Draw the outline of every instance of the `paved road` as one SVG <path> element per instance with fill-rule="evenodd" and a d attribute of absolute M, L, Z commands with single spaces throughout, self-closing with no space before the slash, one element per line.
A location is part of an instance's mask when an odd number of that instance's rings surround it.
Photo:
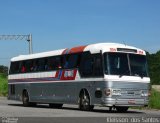
<path fill-rule="evenodd" d="M 73 123 L 77 122 L 76 123 L 82 122 L 85 123 L 90 122 L 94 123 L 101 122 L 107 122 L 108 118 L 121 118 L 120 120 L 122 120 L 122 118 L 137 118 L 137 122 L 142 119 L 139 118 L 144 118 L 160 117 L 160 110 L 144 110 L 128 109 L 130 110 L 126 113 L 117 113 L 116 111 L 112 111 L 110 112 L 107 107 L 96 107 L 93 112 L 92 110 L 91 112 L 80 111 L 76 105 L 64 105 L 62 109 L 53 109 L 48 107 L 48 105 L 39 105 L 36 107 L 23 107 L 22 103 L 21 102 L 13 101 L 8 100 L 5 98 L 0 97 L 0 117 L 2 117 L 2 120 L 0 120 L 0 123 L 5 119 L 8 118 L 18 118 L 18 121 L 21 122 L 30 122 L 28 123 L 35 122 L 42 122 L 49 123 L 54 121 L 60 123 L 66 121 L 64 122 Z M 151 119 L 149 120 L 153 120 L 157 121 L 157 119 Z M 117 121 L 120 119 L 116 120 Z M 160 118 L 159 121 L 160 123 Z"/>

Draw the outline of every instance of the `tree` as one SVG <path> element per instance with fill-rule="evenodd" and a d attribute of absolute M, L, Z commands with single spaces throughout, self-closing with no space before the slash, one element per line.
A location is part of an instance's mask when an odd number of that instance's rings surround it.
<path fill-rule="evenodd" d="M 149 73 L 151 80 L 151 84 L 160 84 L 160 51 L 159 51 L 154 54 L 149 54 L 149 52 L 147 52 L 147 57 L 149 68 Z"/>
<path fill-rule="evenodd" d="M 8 67 L 1 65 L 0 66 L 0 73 L 3 73 L 6 77 L 8 74 Z"/>

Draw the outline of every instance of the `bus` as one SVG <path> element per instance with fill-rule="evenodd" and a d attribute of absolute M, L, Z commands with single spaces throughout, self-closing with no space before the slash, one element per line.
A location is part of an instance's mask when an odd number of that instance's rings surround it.
<path fill-rule="evenodd" d="M 146 52 L 143 50 L 135 47 L 117 43 L 97 43 L 84 46 L 75 47 L 46 52 L 38 53 L 27 55 L 22 55 L 15 57 L 11 59 L 9 72 L 8 79 L 8 99 L 13 100 L 17 100 L 22 101 L 24 106 L 36 106 L 36 104 L 49 104 L 50 107 L 57 108 L 61 108 L 65 104 L 74 104 L 78 105 L 81 110 L 92 110 L 96 106 L 100 106 L 109 107 L 110 111 L 113 108 L 121 112 L 126 112 L 129 107 L 140 106 L 147 106 L 149 101 L 150 91 L 150 81 L 146 57 Z"/>

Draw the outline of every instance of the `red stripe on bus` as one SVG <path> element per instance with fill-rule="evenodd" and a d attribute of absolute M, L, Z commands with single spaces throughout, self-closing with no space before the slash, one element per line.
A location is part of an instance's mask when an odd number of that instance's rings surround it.
<path fill-rule="evenodd" d="M 56 78 L 58 78 L 59 72 L 60 71 L 56 71 L 55 79 Z"/>
<path fill-rule="evenodd" d="M 36 78 L 27 78 L 13 79 L 9 79 L 9 83 L 20 82 L 27 82 L 25 83 L 29 82 L 33 82 L 44 81 L 42 82 L 49 81 L 55 81 L 70 80 L 75 80 L 77 72 L 77 69 L 73 69 L 75 70 L 62 70 L 61 72 L 59 69 L 56 73 L 55 77 L 50 77 Z"/>
<path fill-rule="evenodd" d="M 79 47 L 74 47 L 70 49 L 69 54 L 72 53 L 76 53 L 83 52 L 86 47 L 87 46 L 77 46 Z"/>
<path fill-rule="evenodd" d="M 63 72 L 62 70 L 62 75 L 60 79 L 61 80 L 75 80 L 76 74 L 77 74 L 77 70 L 64 70 Z"/>

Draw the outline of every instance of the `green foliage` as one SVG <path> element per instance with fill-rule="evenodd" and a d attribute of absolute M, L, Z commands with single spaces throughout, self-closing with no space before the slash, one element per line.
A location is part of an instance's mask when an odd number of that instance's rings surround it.
<path fill-rule="evenodd" d="M 159 92 L 154 89 L 151 90 L 151 95 L 149 99 L 149 102 L 148 107 L 130 107 L 133 109 L 137 109 L 141 110 L 146 109 L 148 110 L 153 109 L 160 109 L 160 92 Z"/>
<path fill-rule="evenodd" d="M 0 66 L 0 73 L 4 73 L 2 74 L 6 77 L 8 74 L 8 67 L 1 65 Z"/>
<path fill-rule="evenodd" d="M 8 71 L 8 67 L 1 65 L 0 66 L 0 96 L 6 96 L 8 92 L 8 86 L 7 79 Z"/>
<path fill-rule="evenodd" d="M 1 73 L 0 74 L 0 96 L 6 96 L 8 92 L 8 87 L 7 78 L 5 74 Z"/>
<path fill-rule="evenodd" d="M 151 79 L 151 83 L 152 85 L 155 84 L 160 85 L 160 51 L 158 51 L 158 52 L 154 54 L 149 54 L 147 51 L 147 57 L 149 68 L 149 74 Z"/>
<path fill-rule="evenodd" d="M 160 109 L 160 92 L 156 91 L 157 90 L 152 89 L 151 96 L 149 102 L 149 108 Z"/>

